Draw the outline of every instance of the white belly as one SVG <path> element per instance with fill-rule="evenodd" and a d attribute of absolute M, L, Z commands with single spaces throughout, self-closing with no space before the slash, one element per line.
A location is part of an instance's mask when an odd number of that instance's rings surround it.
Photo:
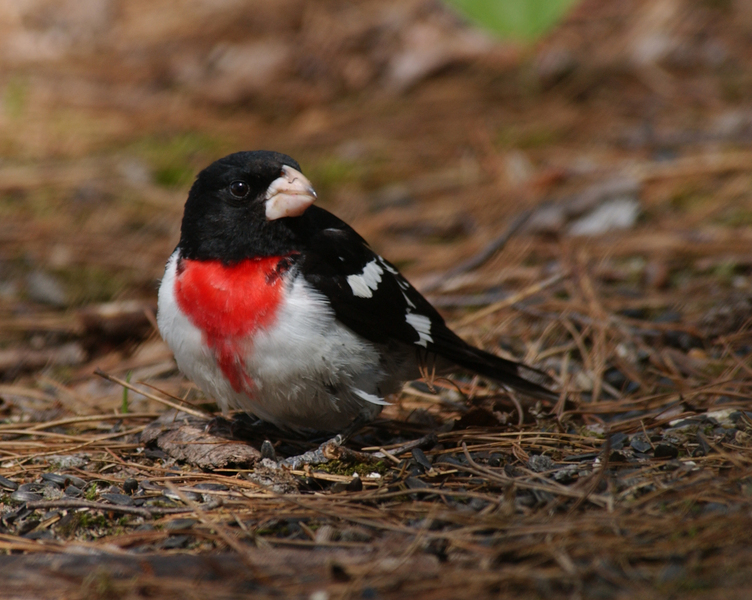
<path fill-rule="evenodd" d="M 174 353 L 180 369 L 208 395 L 216 400 L 223 411 L 235 408 L 251 413 L 278 426 L 299 429 L 335 430 L 344 428 L 356 417 L 362 414 L 371 418 L 380 412 L 384 397 L 400 389 L 402 378 L 394 373 L 396 363 L 382 364 L 379 349 L 339 323 L 322 295 L 299 277 L 289 280 L 285 299 L 272 323 L 256 332 L 252 340 L 244 340 L 239 345 L 242 355 L 239 359 L 253 384 L 237 392 L 223 373 L 211 348 L 204 343 L 203 334 L 179 308 L 174 293 L 178 254 L 177 250 L 169 259 L 160 289 L 157 320 L 161 334 Z"/>

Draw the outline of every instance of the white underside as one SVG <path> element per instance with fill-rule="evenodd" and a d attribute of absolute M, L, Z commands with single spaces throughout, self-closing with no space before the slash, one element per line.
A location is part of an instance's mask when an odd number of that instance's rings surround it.
<path fill-rule="evenodd" d="M 245 370 L 254 382 L 254 391 L 236 392 L 222 372 L 212 351 L 203 341 L 203 334 L 178 307 L 174 293 L 178 250 L 169 259 L 159 293 L 157 321 L 161 334 L 174 353 L 179 368 L 225 411 L 235 408 L 248 412 L 279 426 L 298 429 L 306 428 L 331 431 L 344 428 L 357 416 L 374 417 L 381 411 L 384 397 L 399 390 L 403 381 L 416 375 L 413 354 L 383 352 L 337 321 L 324 296 L 311 287 L 301 276 L 287 281 L 288 289 L 276 318 L 270 326 L 255 333 L 253 340 L 242 341 Z"/>

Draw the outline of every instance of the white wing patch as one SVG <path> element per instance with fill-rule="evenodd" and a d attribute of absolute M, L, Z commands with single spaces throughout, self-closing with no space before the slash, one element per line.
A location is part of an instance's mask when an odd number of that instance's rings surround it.
<path fill-rule="evenodd" d="M 419 340 L 414 343 L 426 347 L 428 342 L 433 342 L 431 335 L 431 322 L 429 318 L 423 315 L 412 313 L 406 313 L 406 322 L 415 329 L 419 336 Z"/>
<path fill-rule="evenodd" d="M 395 276 L 396 281 L 402 290 L 407 290 L 410 286 L 396 269 L 387 263 L 383 258 L 379 256 L 378 259 L 384 269 Z M 405 298 L 410 306 L 414 308 L 414 306 L 405 295 Z"/>
<path fill-rule="evenodd" d="M 357 275 L 351 275 L 347 277 L 347 281 L 354 295 L 363 298 L 371 298 L 378 285 L 381 281 L 384 270 L 377 264 L 377 260 L 375 259 L 365 265 L 361 274 Z"/>
<path fill-rule="evenodd" d="M 382 257 L 378 257 L 379 262 L 380 262 L 384 269 L 386 269 L 386 270 L 394 275 L 399 275 L 399 272 L 393 267 L 388 264 Z"/>

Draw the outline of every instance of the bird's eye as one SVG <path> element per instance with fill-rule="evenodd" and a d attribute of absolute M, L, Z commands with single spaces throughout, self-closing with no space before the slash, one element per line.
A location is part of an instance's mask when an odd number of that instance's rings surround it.
<path fill-rule="evenodd" d="M 232 182 L 229 187 L 230 191 L 232 195 L 238 198 L 242 198 L 246 196 L 249 192 L 249 187 L 247 183 L 243 181 L 238 180 Z"/>

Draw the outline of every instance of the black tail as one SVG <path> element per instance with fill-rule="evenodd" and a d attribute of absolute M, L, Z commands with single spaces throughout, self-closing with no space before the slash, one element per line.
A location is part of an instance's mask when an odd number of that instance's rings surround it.
<path fill-rule="evenodd" d="M 541 382 L 551 382 L 550 377 L 543 372 L 523 364 L 501 358 L 468 344 L 449 330 L 448 330 L 455 339 L 434 341 L 434 347 L 438 354 L 457 365 L 535 398 L 557 401 L 559 396 L 544 386 Z"/>

